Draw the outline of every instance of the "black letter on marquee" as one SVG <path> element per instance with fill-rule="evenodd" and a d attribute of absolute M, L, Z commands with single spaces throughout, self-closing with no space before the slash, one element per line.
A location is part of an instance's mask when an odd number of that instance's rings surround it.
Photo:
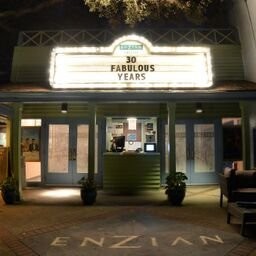
<path fill-rule="evenodd" d="M 137 61 L 135 56 L 130 57 L 132 56 L 127 56 L 126 59 L 126 63 L 136 63 L 136 61 Z"/>

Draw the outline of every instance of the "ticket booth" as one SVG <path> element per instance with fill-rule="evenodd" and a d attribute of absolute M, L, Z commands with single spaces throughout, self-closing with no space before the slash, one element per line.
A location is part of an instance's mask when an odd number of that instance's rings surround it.
<path fill-rule="evenodd" d="M 106 124 L 106 153 L 104 153 L 104 166 L 103 189 L 107 191 L 118 193 L 122 192 L 127 193 L 134 193 L 145 190 L 159 189 L 160 185 L 161 168 L 160 167 L 160 150 L 158 147 L 157 117 L 142 117 L 138 118 L 134 117 L 120 118 L 114 118 L 108 117 Z"/>

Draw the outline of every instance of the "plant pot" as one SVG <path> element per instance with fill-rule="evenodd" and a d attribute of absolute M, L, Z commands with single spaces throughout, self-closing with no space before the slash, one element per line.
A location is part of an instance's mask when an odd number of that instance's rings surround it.
<path fill-rule="evenodd" d="M 167 193 L 168 199 L 169 202 L 173 205 L 179 206 L 181 205 L 186 193 L 186 189 L 168 189 Z"/>
<path fill-rule="evenodd" d="M 80 191 L 81 198 L 83 202 L 84 205 L 91 205 L 95 203 L 97 195 L 97 191 L 95 189 L 91 190 L 86 189 L 82 188 Z"/>
<path fill-rule="evenodd" d="M 14 190 L 7 190 L 2 188 L 1 194 L 3 199 L 6 204 L 14 204 L 16 200 L 16 191 Z"/>

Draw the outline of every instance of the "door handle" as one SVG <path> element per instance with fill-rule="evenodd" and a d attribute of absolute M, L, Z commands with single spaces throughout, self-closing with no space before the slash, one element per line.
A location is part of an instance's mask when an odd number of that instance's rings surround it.
<path fill-rule="evenodd" d="M 73 157 L 72 149 L 70 147 L 69 152 L 69 160 L 71 161 Z"/>
<path fill-rule="evenodd" d="M 194 150 L 192 146 L 190 145 L 188 145 L 187 150 L 187 160 L 194 160 Z"/>
<path fill-rule="evenodd" d="M 194 160 L 194 149 L 191 149 L 191 160 Z"/>
<path fill-rule="evenodd" d="M 74 147 L 73 149 L 69 149 L 69 159 L 70 161 L 75 160 L 76 160 L 76 150 Z"/>
<path fill-rule="evenodd" d="M 76 148 L 73 149 L 72 160 L 76 160 L 77 156 Z"/>
<path fill-rule="evenodd" d="M 188 144 L 187 149 L 187 160 L 190 160 L 190 146 Z"/>

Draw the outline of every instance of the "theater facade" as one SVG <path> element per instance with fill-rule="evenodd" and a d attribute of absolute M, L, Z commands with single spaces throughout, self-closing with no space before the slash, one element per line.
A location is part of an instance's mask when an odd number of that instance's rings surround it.
<path fill-rule="evenodd" d="M 98 30 L 40 31 L 23 31 L 14 50 L 11 79 L 11 83 L 0 85 L 0 152 L 10 152 L 1 155 L 3 160 L 9 156 L 9 168 L 19 180 L 20 188 L 31 186 L 77 186 L 78 179 L 89 174 L 94 176 L 97 184 L 105 190 L 146 189 L 158 188 L 165 183 L 165 177 L 169 172 L 182 171 L 188 175 L 188 185 L 217 183 L 217 174 L 226 166 L 234 165 L 241 169 L 251 169 L 255 167 L 256 128 L 255 109 L 256 89 L 255 84 L 244 80 L 244 70 L 239 39 L 234 29 L 188 29 L 159 31 L 147 30 L 132 32 L 118 32 Z M 7 173 L 8 167 L 1 170 L 2 179 Z"/>

